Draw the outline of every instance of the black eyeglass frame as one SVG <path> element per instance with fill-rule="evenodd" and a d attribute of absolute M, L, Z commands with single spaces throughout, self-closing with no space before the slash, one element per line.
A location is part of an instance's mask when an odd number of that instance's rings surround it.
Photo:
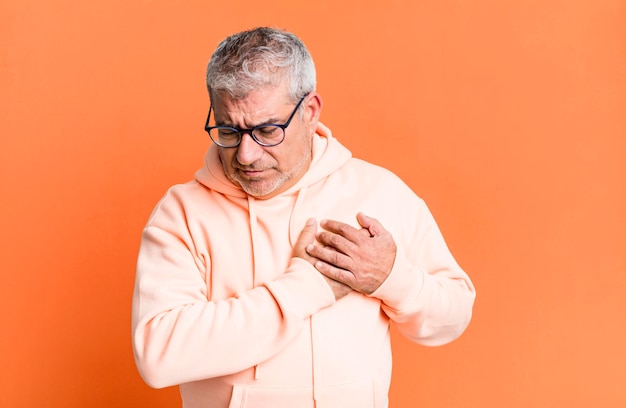
<path fill-rule="evenodd" d="M 244 129 L 228 126 L 209 126 L 210 117 L 211 117 L 212 106 L 210 107 L 204 129 L 208 134 L 212 141 L 218 146 L 224 148 L 233 148 L 239 146 L 245 133 L 249 134 L 256 143 L 264 147 L 270 147 L 278 145 L 284 141 L 285 137 L 285 131 L 294 117 L 299 108 L 309 93 L 306 93 L 296 105 L 292 113 L 284 124 L 269 123 L 256 126 L 248 129 Z M 281 140 L 275 143 L 263 143 L 255 136 L 254 131 L 261 128 L 267 127 L 270 126 L 274 126 L 281 129 L 283 133 Z M 234 131 L 238 134 L 239 138 L 237 143 L 233 145 L 224 145 L 214 139 L 211 135 L 211 131 L 215 129 L 222 129 Z"/>

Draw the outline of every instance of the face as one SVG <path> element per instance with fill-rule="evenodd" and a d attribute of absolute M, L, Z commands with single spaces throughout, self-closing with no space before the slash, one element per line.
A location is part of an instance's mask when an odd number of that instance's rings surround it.
<path fill-rule="evenodd" d="M 249 134 L 244 134 L 239 146 L 232 148 L 219 148 L 219 154 L 225 173 L 229 180 L 238 185 L 248 194 L 257 198 L 270 198 L 290 188 L 302 177 L 310 165 L 312 157 L 312 140 L 321 106 L 319 97 L 314 91 L 302 102 L 304 112 L 297 112 L 285 131 L 285 139 L 281 144 L 265 148 L 256 143 Z M 267 85 L 251 92 L 244 99 L 233 99 L 223 92 L 214 93 L 213 107 L 216 124 L 242 128 L 251 128 L 257 125 L 271 123 L 284 124 L 296 105 L 288 98 L 287 88 L 284 84 L 280 86 Z"/>

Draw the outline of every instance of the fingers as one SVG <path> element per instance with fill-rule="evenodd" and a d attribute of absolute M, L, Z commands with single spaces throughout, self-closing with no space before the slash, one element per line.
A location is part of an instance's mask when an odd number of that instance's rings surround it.
<path fill-rule="evenodd" d="M 324 220 L 319 224 L 324 228 L 316 236 L 318 244 L 313 243 L 306 247 L 308 255 L 314 259 L 314 266 L 327 277 L 340 282 L 359 292 L 367 294 L 373 293 L 388 276 L 394 264 L 397 248 L 391 235 L 378 220 L 359 213 L 357 219 L 359 224 L 356 228 L 345 223 L 333 220 Z"/>
<path fill-rule="evenodd" d="M 346 270 L 351 270 L 355 268 L 354 261 L 349 255 L 349 251 L 342 252 L 341 250 L 334 246 L 328 245 L 311 245 L 306 248 L 308 254 L 322 261 L 326 264 L 331 265 L 339 269 Z M 319 268 L 317 263 L 315 266 L 319 269 L 328 270 L 325 268 Z"/>
<path fill-rule="evenodd" d="M 337 300 L 347 295 L 352 289 L 347 285 L 327 276 L 331 274 L 330 270 L 333 270 L 335 275 L 337 275 L 337 268 L 321 261 L 313 255 L 322 247 L 315 244 L 317 229 L 317 221 L 313 218 L 309 218 L 302 230 L 294 247 L 293 255 L 301 258 L 309 262 L 319 270 L 327 281 Z M 326 275 L 322 270 L 328 271 Z"/>
<path fill-rule="evenodd" d="M 334 265 L 329 264 L 321 261 L 317 261 L 314 265 L 319 272 L 323 274 L 326 278 L 346 286 L 352 290 L 352 286 L 356 284 L 356 277 L 351 271 L 340 268 Z"/>
<path fill-rule="evenodd" d="M 317 237 L 319 241 L 332 246 L 340 250 L 349 248 L 344 247 L 350 243 L 356 244 L 365 238 L 369 238 L 371 235 L 367 229 L 358 229 L 353 227 L 348 224 L 339 221 L 331 220 L 323 220 L 319 223 L 324 229 L 325 231 L 320 232 Z M 349 242 L 345 242 L 346 239 Z"/>

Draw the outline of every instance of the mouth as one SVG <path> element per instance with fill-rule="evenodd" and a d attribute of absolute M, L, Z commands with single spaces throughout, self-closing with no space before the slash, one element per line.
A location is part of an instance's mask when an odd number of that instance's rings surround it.
<path fill-rule="evenodd" d="M 262 173 L 262 171 L 242 171 L 242 172 L 246 177 L 250 178 L 254 178 L 259 177 Z"/>
<path fill-rule="evenodd" d="M 262 169 L 243 169 L 239 168 L 238 170 L 240 174 L 241 174 L 247 178 L 257 178 L 264 174 L 266 170 Z"/>

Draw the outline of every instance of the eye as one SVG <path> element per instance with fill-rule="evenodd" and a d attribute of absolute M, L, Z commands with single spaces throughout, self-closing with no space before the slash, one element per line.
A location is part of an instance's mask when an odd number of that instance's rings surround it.
<path fill-rule="evenodd" d="M 229 128 L 219 128 L 219 137 L 223 139 L 233 139 L 238 137 L 238 133 L 235 129 Z"/>
<path fill-rule="evenodd" d="M 255 129 L 255 132 L 258 137 L 267 138 L 277 138 L 282 136 L 282 130 L 280 127 L 271 125 L 270 126 L 266 126 L 260 127 Z"/>

